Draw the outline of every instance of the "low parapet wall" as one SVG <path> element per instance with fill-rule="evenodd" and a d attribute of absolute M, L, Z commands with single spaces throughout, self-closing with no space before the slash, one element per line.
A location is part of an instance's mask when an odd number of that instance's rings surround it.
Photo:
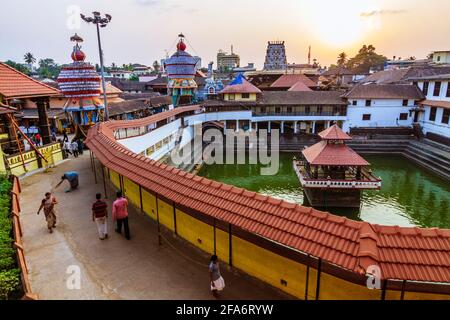
<path fill-rule="evenodd" d="M 89 131 L 87 144 L 103 167 L 104 173 L 118 189 L 122 189 L 130 202 L 155 221 L 205 252 L 217 254 L 222 261 L 290 294 L 301 299 L 450 299 L 450 262 L 447 258 L 450 253 L 450 230 L 389 227 L 354 221 L 224 184 L 199 177 L 151 160 L 128 150 L 114 139 L 114 130 L 121 127 L 134 127 L 138 122 L 128 121 L 98 124 Z M 156 121 L 151 117 L 139 120 L 139 125 L 147 125 Z M 376 290 L 370 290 L 367 285 L 373 277 Z"/>
<path fill-rule="evenodd" d="M 22 242 L 22 235 L 23 231 L 21 226 L 20 215 L 20 203 L 19 198 L 21 191 L 19 180 L 15 175 L 12 178 L 13 185 L 11 193 L 11 215 L 13 224 L 14 244 L 15 250 L 16 248 L 17 263 L 21 273 L 21 282 L 24 294 L 22 299 L 29 300 L 37 300 L 38 296 L 32 292 L 31 286 L 29 281 L 28 270 L 25 258 L 24 250 Z"/>

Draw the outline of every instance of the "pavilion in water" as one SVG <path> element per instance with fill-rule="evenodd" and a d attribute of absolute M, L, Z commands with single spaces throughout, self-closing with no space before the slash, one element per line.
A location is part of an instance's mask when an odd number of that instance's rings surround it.
<path fill-rule="evenodd" d="M 346 141 L 353 139 L 348 135 L 336 124 L 319 133 L 321 141 L 302 151 L 301 159 L 294 159 L 293 165 L 305 194 L 306 198 L 311 206 L 320 208 L 335 207 L 360 207 L 362 190 L 379 190 L 381 187 L 381 179 L 374 176 L 372 172 L 369 168 L 370 164 L 347 145 Z"/>

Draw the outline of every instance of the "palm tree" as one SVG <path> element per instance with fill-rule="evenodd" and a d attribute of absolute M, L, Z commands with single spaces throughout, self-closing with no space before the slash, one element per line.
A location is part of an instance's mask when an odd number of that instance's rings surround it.
<path fill-rule="evenodd" d="M 343 52 L 339 54 L 338 57 L 337 63 L 338 67 L 342 67 L 346 64 L 348 59 L 346 58 L 348 58 L 346 53 L 344 52 Z"/>
<path fill-rule="evenodd" d="M 153 68 L 155 72 L 159 72 L 160 66 L 158 62 L 158 61 L 155 60 L 153 63 Z"/>
<path fill-rule="evenodd" d="M 27 63 L 29 66 L 30 71 L 32 71 L 32 67 L 35 62 L 36 62 L 36 58 L 34 56 L 31 52 L 29 52 L 24 55 L 24 59 L 25 63 Z"/>

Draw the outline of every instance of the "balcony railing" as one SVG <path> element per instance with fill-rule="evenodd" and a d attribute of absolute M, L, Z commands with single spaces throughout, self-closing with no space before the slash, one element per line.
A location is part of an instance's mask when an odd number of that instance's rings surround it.
<path fill-rule="evenodd" d="M 304 188 L 335 189 L 372 189 L 379 190 L 381 187 L 381 179 L 377 178 L 371 174 L 367 172 L 363 172 L 363 179 L 357 179 L 353 177 L 342 179 L 310 178 L 304 170 L 302 170 L 303 166 L 300 161 L 293 161 L 293 166 L 296 173 L 301 183 Z"/>
<path fill-rule="evenodd" d="M 258 112 L 253 112 L 253 116 L 257 117 L 274 116 L 322 116 L 337 117 L 342 116 L 346 116 L 346 112 L 264 112 L 266 113 Z"/>

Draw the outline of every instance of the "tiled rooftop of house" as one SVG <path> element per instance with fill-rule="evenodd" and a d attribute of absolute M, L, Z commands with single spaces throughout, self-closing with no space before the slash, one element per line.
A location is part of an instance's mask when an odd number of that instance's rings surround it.
<path fill-rule="evenodd" d="M 431 282 L 450 283 L 450 230 L 391 227 L 375 225 L 360 221 L 355 221 L 267 196 L 197 176 L 131 152 L 114 139 L 114 130 L 127 127 L 145 126 L 187 111 L 199 110 L 198 106 L 179 108 L 143 119 L 127 121 L 114 121 L 98 124 L 89 131 L 87 144 L 101 162 L 106 166 L 149 190 L 190 209 L 215 218 L 288 247 L 319 258 L 344 269 L 360 274 L 365 272 L 370 265 L 380 265 L 383 279 L 392 279 Z"/>
<path fill-rule="evenodd" d="M 0 95 L 1 95 L 8 99 L 13 98 L 38 97 L 39 96 L 52 96 L 61 95 L 60 91 L 34 79 L 18 71 L 4 63 L 0 62 Z"/>
<path fill-rule="evenodd" d="M 351 99 L 409 99 L 420 100 L 424 99 L 424 95 L 417 86 L 413 85 L 391 84 L 385 84 L 381 85 L 373 84 L 367 84 L 363 85 L 358 85 L 352 88 L 350 91 L 342 96 Z"/>
<path fill-rule="evenodd" d="M 285 74 L 281 76 L 280 76 L 275 82 L 271 84 L 270 88 L 290 88 L 296 84 L 296 83 L 300 82 L 304 83 L 307 87 L 315 87 L 318 85 L 317 84 L 306 76 L 302 74 Z"/>

